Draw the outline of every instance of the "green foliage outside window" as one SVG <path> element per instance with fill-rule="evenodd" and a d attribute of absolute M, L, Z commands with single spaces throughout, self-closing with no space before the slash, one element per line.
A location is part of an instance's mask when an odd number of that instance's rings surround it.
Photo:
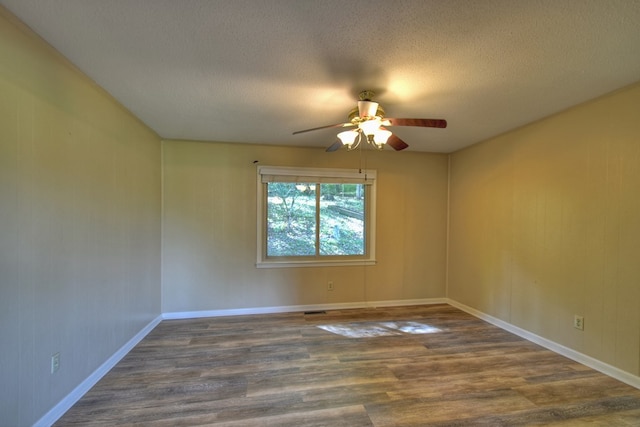
<path fill-rule="evenodd" d="M 268 193 L 267 204 L 267 256 L 295 257 L 300 256 L 331 256 L 364 255 L 365 249 L 364 233 L 365 227 L 365 193 L 363 184 L 332 184 L 269 182 L 267 188 Z"/>

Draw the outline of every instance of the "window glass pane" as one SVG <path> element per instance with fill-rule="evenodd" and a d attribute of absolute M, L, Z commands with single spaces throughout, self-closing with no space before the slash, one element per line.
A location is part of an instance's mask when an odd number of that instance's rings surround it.
<path fill-rule="evenodd" d="M 315 183 L 300 183 L 272 182 L 267 184 L 267 256 L 314 256 L 316 252 L 315 244 L 316 224 L 316 214 Z"/>
<path fill-rule="evenodd" d="M 320 184 L 320 255 L 365 255 L 365 244 L 364 235 L 365 225 L 364 221 L 365 215 L 365 189 L 363 184 Z"/>

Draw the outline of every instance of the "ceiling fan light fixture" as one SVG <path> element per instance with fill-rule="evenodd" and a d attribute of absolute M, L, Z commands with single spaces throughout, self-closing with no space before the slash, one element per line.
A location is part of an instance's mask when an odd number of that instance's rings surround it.
<path fill-rule="evenodd" d="M 373 135 L 380 130 L 381 123 L 379 119 L 375 118 L 377 119 L 372 119 L 361 122 L 358 126 L 362 130 L 364 134 L 368 136 Z"/>
<path fill-rule="evenodd" d="M 393 133 L 388 130 L 384 129 L 380 129 L 375 132 L 374 137 L 374 141 L 376 145 L 380 147 L 385 144 L 386 144 L 389 138 L 392 134 Z"/>
<path fill-rule="evenodd" d="M 334 142 L 326 151 L 332 152 L 346 146 L 349 151 L 361 147 L 361 143 L 370 144 L 373 148 L 382 149 L 386 144 L 398 151 L 406 149 L 408 145 L 385 127 L 392 126 L 407 126 L 433 128 L 447 128 L 447 121 L 443 119 L 411 118 L 387 118 L 384 109 L 376 102 L 372 101 L 375 92 L 368 90 L 364 90 L 359 95 L 359 100 L 356 107 L 351 110 L 348 115 L 348 122 L 328 125 L 292 132 L 296 134 L 330 128 L 349 127 L 355 127 L 348 131 L 341 132 L 337 135 L 339 140 Z"/>
<path fill-rule="evenodd" d="M 351 147 L 354 143 L 359 133 L 357 130 L 347 130 L 349 131 L 345 131 L 338 133 L 338 137 L 342 143 L 348 147 Z"/>

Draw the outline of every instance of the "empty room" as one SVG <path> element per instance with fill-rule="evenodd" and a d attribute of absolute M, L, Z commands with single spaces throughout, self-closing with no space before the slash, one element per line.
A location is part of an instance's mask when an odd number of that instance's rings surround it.
<path fill-rule="evenodd" d="M 640 1 L 634 0 L 435 1 L 179 0 L 0 0 L 0 426 L 385 426 L 640 425 Z"/>

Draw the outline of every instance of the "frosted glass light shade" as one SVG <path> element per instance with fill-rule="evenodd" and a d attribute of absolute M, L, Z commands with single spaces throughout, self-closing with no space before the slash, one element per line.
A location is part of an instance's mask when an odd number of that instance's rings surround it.
<path fill-rule="evenodd" d="M 370 135 L 375 135 L 375 133 L 379 130 L 380 126 L 381 125 L 379 120 L 367 120 L 359 124 L 359 128 L 363 131 L 365 135 L 369 136 Z"/>
<path fill-rule="evenodd" d="M 381 130 L 376 131 L 374 135 L 374 140 L 377 145 L 386 144 L 390 136 L 393 133 L 385 129 L 381 129 Z"/>
<path fill-rule="evenodd" d="M 356 138 L 358 135 L 358 131 L 350 130 L 349 131 L 345 131 L 338 133 L 338 137 L 344 145 L 350 146 L 354 143 Z"/>

